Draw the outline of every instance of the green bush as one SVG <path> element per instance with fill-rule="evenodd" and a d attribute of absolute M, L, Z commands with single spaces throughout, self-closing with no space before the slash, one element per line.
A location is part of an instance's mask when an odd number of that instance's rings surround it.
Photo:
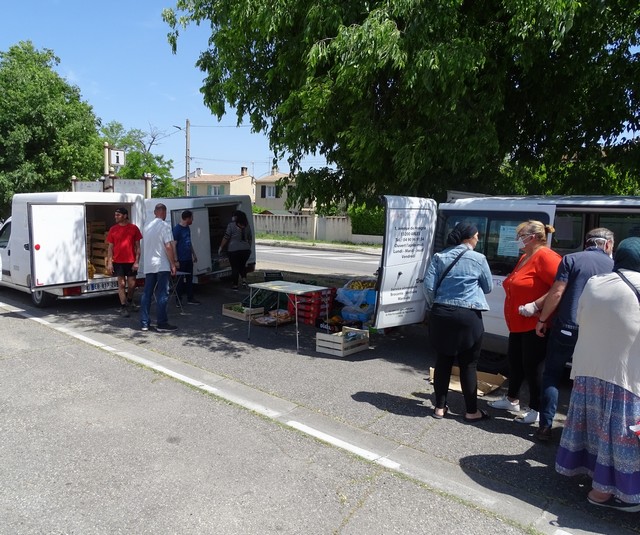
<path fill-rule="evenodd" d="M 352 233 L 357 234 L 380 236 L 384 234 L 384 228 L 385 224 L 384 215 L 384 209 L 381 207 L 368 208 L 366 205 L 350 206 L 348 212 L 352 225 Z"/>

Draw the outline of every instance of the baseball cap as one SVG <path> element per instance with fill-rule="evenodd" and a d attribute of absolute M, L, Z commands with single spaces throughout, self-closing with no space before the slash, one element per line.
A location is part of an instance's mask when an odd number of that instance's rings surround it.
<path fill-rule="evenodd" d="M 122 207 L 118 207 L 115 211 L 117 213 L 124 215 L 128 215 L 128 211 L 126 208 Z"/>

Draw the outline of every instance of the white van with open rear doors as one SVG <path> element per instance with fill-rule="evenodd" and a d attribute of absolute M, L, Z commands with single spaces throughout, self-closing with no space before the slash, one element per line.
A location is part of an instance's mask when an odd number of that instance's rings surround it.
<path fill-rule="evenodd" d="M 13 197 L 11 215 L 0 228 L 0 286 L 16 289 L 30 294 L 35 305 L 41 307 L 51 304 L 58 298 L 80 298 L 117 293 L 118 278 L 104 273 L 106 252 L 106 232 L 115 222 L 114 217 L 115 209 L 122 206 L 128 209 L 130 221 L 142 229 L 144 225 L 144 211 L 143 196 L 136 194 L 91 192 L 52 192 L 42 193 L 17 194 Z"/>

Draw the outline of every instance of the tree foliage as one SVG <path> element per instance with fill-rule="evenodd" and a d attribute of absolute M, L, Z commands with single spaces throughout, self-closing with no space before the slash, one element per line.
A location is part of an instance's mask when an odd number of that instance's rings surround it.
<path fill-rule="evenodd" d="M 148 174 L 152 176 L 152 197 L 175 197 L 183 194 L 183 187 L 174 183 L 170 173 L 173 166 L 173 160 L 165 161 L 164 156 L 151 153 L 160 140 L 165 137 L 165 133 L 151 126 L 148 132 L 137 129 L 126 130 L 122 124 L 114 120 L 101 129 L 102 138 L 113 148 L 124 150 L 126 154 L 125 165 L 116 171 L 119 178 L 134 179 L 139 179 Z"/>
<path fill-rule="evenodd" d="M 60 61 L 50 49 L 36 50 L 30 42 L 21 42 L 5 52 L 0 52 L 0 205 L 7 207 L 14 193 L 46 191 L 64 191 L 70 188 L 72 174 L 81 179 L 93 179 L 101 174 L 101 151 L 97 128 L 99 123 L 90 105 L 82 101 L 79 89 L 60 77 L 53 69 Z"/>
<path fill-rule="evenodd" d="M 512 193 L 508 177 L 500 174 L 503 169 L 556 169 L 559 174 L 541 188 L 562 194 L 566 179 L 579 191 L 581 174 L 605 165 L 623 177 L 637 171 L 638 147 L 632 138 L 639 125 L 640 70 L 637 51 L 640 6 L 627 0 L 588 2 L 576 0 L 370 0 L 178 0 L 174 9 L 164 10 L 163 17 L 170 27 L 169 40 L 176 51 L 180 31 L 192 24 L 208 23 L 212 31 L 208 48 L 202 52 L 196 65 L 207 75 L 201 90 L 206 104 L 219 118 L 235 107 L 239 124 L 247 116 L 255 131 L 266 131 L 276 160 L 288 153 L 296 187 L 287 194 L 296 201 L 317 200 L 320 207 L 341 201 L 368 201 L 382 194 L 428 195 L 439 197 L 447 188 Z M 329 167 L 300 172 L 305 155 L 324 155 Z M 597 185 L 607 192 L 610 186 L 603 171 Z M 580 165 L 562 165 L 568 158 Z"/>

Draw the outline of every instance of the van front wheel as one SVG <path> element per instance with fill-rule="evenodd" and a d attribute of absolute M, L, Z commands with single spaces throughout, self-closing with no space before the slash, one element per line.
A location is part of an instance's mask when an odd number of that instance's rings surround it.
<path fill-rule="evenodd" d="M 49 306 L 53 304 L 55 300 L 55 296 L 51 294 L 41 290 L 37 290 L 32 292 L 31 297 L 32 295 L 32 301 L 35 306 L 39 308 L 44 308 Z"/>

